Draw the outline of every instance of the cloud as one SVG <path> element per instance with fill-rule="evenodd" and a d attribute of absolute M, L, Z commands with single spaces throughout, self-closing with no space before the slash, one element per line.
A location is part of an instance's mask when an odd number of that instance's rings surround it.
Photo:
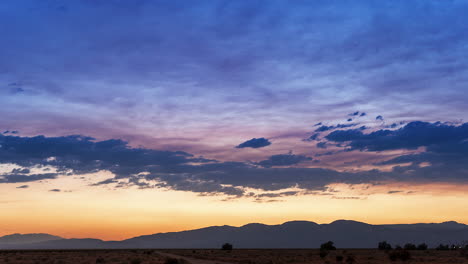
<path fill-rule="evenodd" d="M 18 173 L 19 174 L 29 174 L 30 172 L 30 170 L 26 168 L 16 168 L 12 170 L 11 173 L 14 174 Z"/>
<path fill-rule="evenodd" d="M 393 158 L 381 162 L 373 163 L 377 166 L 386 165 L 384 166 L 393 165 L 392 171 L 386 174 L 381 172 L 376 174 L 385 175 L 395 181 L 438 182 L 451 182 L 466 183 L 468 179 L 466 172 L 468 168 L 468 122 L 458 125 L 450 123 L 413 121 L 407 124 L 403 127 L 394 130 L 382 129 L 366 134 L 361 131 L 353 129 L 349 130 L 335 131 L 326 136 L 329 141 L 338 142 L 345 144 L 345 150 L 350 151 L 357 150 L 367 152 L 382 152 L 394 150 L 414 150 L 418 149 L 418 152 L 410 154 L 403 154 Z"/>
<path fill-rule="evenodd" d="M 353 4 L 330 1 L 284 3 L 280 1 L 207 2 L 195 5 L 186 1 L 172 1 L 163 5 L 148 0 L 137 3 L 83 1 L 61 4 L 48 0 L 40 3 L 11 1 L 1 4 L 0 16 L 5 18 L 1 28 L 9 31 L 8 40 L 0 43 L 0 49 L 10 51 L 0 55 L 0 68 L 5 84 L 16 83 L 24 89 L 24 93 L 1 95 L 2 113 L 13 117 L 9 122 L 15 122 L 31 131 L 57 131 L 61 134 L 82 129 L 91 123 L 90 112 L 104 128 L 118 121 L 130 123 L 129 127 L 143 123 L 189 128 L 196 124 L 204 130 L 216 123 L 235 129 L 250 120 L 251 115 L 258 117 L 269 128 L 282 121 L 301 122 L 309 113 L 332 109 L 326 116 L 333 115 L 337 111 L 348 111 L 360 104 L 371 102 L 386 115 L 400 111 L 409 112 L 418 117 L 439 115 L 429 111 L 443 106 L 444 112 L 451 115 L 466 112 L 466 91 L 467 49 L 466 23 L 461 23 L 468 8 L 463 1 L 397 3 L 378 5 L 365 1 Z M 60 112 L 63 119 L 87 120 L 73 123 L 73 129 L 60 122 L 52 128 L 49 122 L 55 112 L 65 106 L 70 110 Z M 28 103 L 28 114 L 10 111 Z M 24 35 L 28 37 L 34 45 L 24 45 Z M 115 130 L 102 132 L 104 136 L 115 135 Z M 231 116 L 239 122 L 226 121 L 226 116 Z M 338 87 L 348 87 L 343 94 Z M 53 49 L 54 53 L 37 52 Z M 425 102 L 424 110 L 416 107 Z M 440 93 L 442 88 L 449 89 L 447 93 Z M 283 39 L 295 39 L 286 44 Z M 111 111 L 99 111 L 103 106 Z M 158 125 L 150 128 L 158 132 Z M 112 19 L 118 14 L 119 21 Z M 135 129 L 133 133 L 144 134 Z M 212 112 L 224 114 L 214 116 Z"/>
<path fill-rule="evenodd" d="M 0 174 L 0 183 L 16 183 L 31 182 L 44 180 L 53 179 L 57 178 L 60 175 L 56 173 L 46 173 L 42 174 Z"/>
<path fill-rule="evenodd" d="M 366 134 L 358 129 L 353 129 L 334 131 L 325 137 L 331 144 L 341 143 L 347 151 L 384 151 L 398 149 L 414 149 L 422 146 L 426 148 L 424 152 L 408 155 L 403 155 L 372 165 L 394 165 L 391 171 L 374 169 L 369 170 L 339 171 L 330 168 L 308 167 L 298 167 L 300 163 L 314 160 L 308 156 L 289 153 L 273 155 L 266 159 L 256 163 L 248 162 L 223 162 L 196 157 L 189 153 L 177 151 L 163 151 L 129 146 L 125 141 L 115 139 L 100 141 L 83 136 L 45 137 L 25 137 L 0 135 L 0 163 L 16 164 L 22 167 L 0 175 L 0 183 L 10 183 L 29 182 L 53 179 L 58 177 L 94 173 L 101 171 L 110 171 L 114 176 L 108 179 L 91 184 L 91 186 L 100 186 L 109 185 L 118 188 L 128 188 L 134 186 L 140 188 L 163 188 L 171 190 L 188 191 L 204 195 L 225 195 L 234 197 L 249 196 L 247 190 L 252 189 L 262 192 L 278 192 L 291 188 L 322 192 L 329 185 L 334 183 L 357 184 L 379 184 L 387 182 L 454 182 L 463 183 L 468 181 L 466 175 L 468 160 L 467 124 L 457 125 L 441 123 L 412 122 L 399 129 L 393 130 L 379 130 Z M 35 173 L 36 168 L 55 168 L 53 172 Z M 338 150 L 316 155 L 335 155 L 345 150 Z"/>
<path fill-rule="evenodd" d="M 235 147 L 238 148 L 260 148 L 265 147 L 271 145 L 271 143 L 268 139 L 264 138 L 253 138 L 249 140 L 242 143 Z"/>
<path fill-rule="evenodd" d="M 381 121 L 385 120 L 384 119 L 383 116 L 379 115 L 374 119 Z"/>
<path fill-rule="evenodd" d="M 430 149 L 439 148 L 444 148 L 448 146 L 452 147 L 457 144 L 464 145 L 464 140 L 468 139 L 468 123 L 457 126 L 438 122 L 433 123 L 418 121 L 414 121 L 397 130 L 380 130 L 365 134 L 360 130 L 343 130 L 333 131 L 325 137 L 327 140 L 337 142 L 348 142 L 347 147 L 354 149 L 372 151 L 379 151 L 401 149 L 416 149 L 424 146 Z"/>
<path fill-rule="evenodd" d="M 320 134 L 318 133 L 314 133 L 314 134 L 309 137 L 309 138 L 303 140 L 306 141 L 313 141 L 318 140 L 318 138 Z"/>
<path fill-rule="evenodd" d="M 309 190 L 322 190 L 324 186 L 332 182 L 358 182 L 363 179 L 351 178 L 348 174 L 320 168 L 288 168 L 288 166 L 312 159 L 303 155 L 286 154 L 274 155 L 266 160 L 259 162 L 260 165 L 242 162 L 218 162 L 195 157 L 185 152 L 162 151 L 140 148 L 131 148 L 126 142 L 116 139 L 101 141 L 97 141 L 89 137 L 80 136 L 46 137 L 42 136 L 30 137 L 7 136 L 1 135 L 0 140 L 0 163 L 12 163 L 22 167 L 21 173 L 8 173 L 0 175 L 0 183 L 10 183 L 40 181 L 46 179 L 54 179 L 61 175 L 65 176 L 94 173 L 101 171 L 111 171 L 115 177 L 92 184 L 95 186 L 111 184 L 118 188 L 126 188 L 132 186 L 136 186 L 140 188 L 165 188 L 173 190 L 188 191 L 209 195 L 221 194 L 233 196 L 241 196 L 245 194 L 245 188 L 250 188 L 269 191 L 297 187 Z M 27 169 L 35 167 L 52 167 L 58 172 L 37 174 L 27 173 Z M 278 165 L 284 168 L 270 168 Z"/>
<path fill-rule="evenodd" d="M 19 189 L 25 189 L 29 188 L 29 185 L 22 185 L 15 188 Z"/>
<path fill-rule="evenodd" d="M 326 149 L 327 147 L 327 142 L 320 142 L 315 145 L 319 148 Z"/>
<path fill-rule="evenodd" d="M 59 189 L 53 189 L 49 190 L 49 192 L 61 192 L 61 190 Z"/>
<path fill-rule="evenodd" d="M 334 126 L 334 125 L 329 126 L 323 125 L 319 127 L 314 131 L 316 132 L 324 132 L 336 129 L 339 129 L 352 127 L 360 124 L 356 123 L 353 123 L 351 124 L 338 124 Z"/>
<path fill-rule="evenodd" d="M 288 166 L 295 165 L 302 162 L 313 160 L 311 159 L 313 158 L 302 155 L 297 155 L 290 153 L 288 154 L 280 154 L 271 156 L 266 160 L 261 161 L 257 163 L 255 163 L 259 165 L 267 168 L 275 166 Z"/>

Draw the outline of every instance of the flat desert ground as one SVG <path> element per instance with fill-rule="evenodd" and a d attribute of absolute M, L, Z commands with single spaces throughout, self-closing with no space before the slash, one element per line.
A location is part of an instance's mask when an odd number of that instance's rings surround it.
<path fill-rule="evenodd" d="M 459 250 L 447 251 L 428 250 L 420 251 L 410 251 L 410 260 L 391 260 L 389 256 L 391 252 L 380 251 L 375 249 L 340 249 L 328 252 L 326 256 L 320 256 L 320 251 L 316 249 L 235 249 L 231 251 L 227 251 L 216 249 L 129 249 L 127 250 L 8 250 L 0 251 L 0 264 L 8 263 L 29 264 L 93 264 L 97 263 L 136 264 L 224 264 L 329 264 L 339 263 L 372 264 L 397 263 L 432 264 L 457 264 L 468 263 L 468 255 L 466 251 Z"/>

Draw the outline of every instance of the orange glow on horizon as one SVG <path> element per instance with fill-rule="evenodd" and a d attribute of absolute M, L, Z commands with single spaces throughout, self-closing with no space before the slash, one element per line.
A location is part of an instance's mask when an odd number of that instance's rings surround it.
<path fill-rule="evenodd" d="M 165 232 L 182 231 L 216 225 L 225 225 L 240 226 L 250 223 L 279 224 L 294 220 L 305 220 L 320 223 L 327 223 L 340 219 L 354 220 L 374 224 L 387 224 L 456 221 L 468 224 L 468 215 L 466 186 L 446 183 L 434 184 L 412 184 L 390 183 L 375 186 L 334 184 L 329 187 L 338 192 L 328 195 L 311 194 L 298 196 L 280 197 L 277 202 L 256 203 L 250 197 L 223 201 L 224 196 L 200 196 L 189 192 L 148 189 L 141 190 L 132 188 L 112 190 L 107 187 L 88 187 L 86 182 L 68 177 L 63 177 L 52 182 L 32 183 L 29 189 L 17 189 L 15 184 L 5 184 L 0 187 L 0 211 L 4 212 L 0 220 L 0 236 L 15 233 L 47 233 L 68 238 L 97 238 L 105 240 L 120 240 L 137 236 Z M 75 186 L 68 192 L 49 192 L 54 186 L 67 191 L 67 186 Z M 103 179 L 109 175 L 100 175 Z"/>

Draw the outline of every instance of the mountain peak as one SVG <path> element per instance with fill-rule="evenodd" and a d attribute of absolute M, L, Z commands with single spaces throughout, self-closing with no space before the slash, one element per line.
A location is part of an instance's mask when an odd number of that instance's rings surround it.
<path fill-rule="evenodd" d="M 10 245 L 17 244 L 21 244 L 34 243 L 63 239 L 60 237 L 43 233 L 35 233 L 25 234 L 15 233 L 13 234 L 7 235 L 0 237 L 0 244 Z"/>
<path fill-rule="evenodd" d="M 330 225 L 369 225 L 369 224 L 362 222 L 352 220 L 348 220 L 340 219 L 338 220 L 336 220 L 330 223 Z"/>

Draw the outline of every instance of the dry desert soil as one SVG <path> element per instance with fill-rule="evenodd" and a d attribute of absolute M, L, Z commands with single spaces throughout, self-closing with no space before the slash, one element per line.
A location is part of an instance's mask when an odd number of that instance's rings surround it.
<path fill-rule="evenodd" d="M 159 250 L 151 249 L 130 249 L 128 250 L 8 250 L 0 251 L 0 264 L 89 264 L 101 263 L 114 264 L 218 264 L 333 264 L 337 263 L 344 264 L 374 264 L 397 263 L 432 264 L 468 264 L 468 252 L 460 250 L 446 251 L 429 250 L 409 251 L 410 258 L 406 260 L 399 259 L 391 260 L 390 256 L 394 251 L 387 252 L 374 249 L 351 249 L 330 251 L 321 255 L 319 250 L 313 249 L 236 249 L 229 251 L 214 249 L 163 249 Z"/>

